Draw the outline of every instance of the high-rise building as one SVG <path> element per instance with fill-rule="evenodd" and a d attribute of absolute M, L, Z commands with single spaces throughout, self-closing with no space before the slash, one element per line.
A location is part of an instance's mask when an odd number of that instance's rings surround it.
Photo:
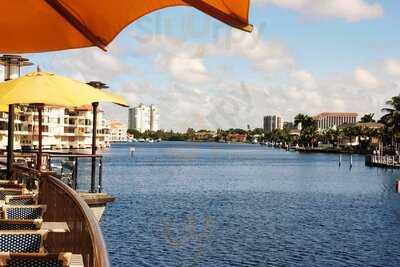
<path fill-rule="evenodd" d="M 159 128 L 159 111 L 157 107 L 153 105 L 149 106 L 142 104 L 138 105 L 140 106 L 134 107 L 129 109 L 129 113 L 128 124 L 129 129 L 133 129 L 137 130 L 142 133 L 149 130 L 152 131 L 157 131 Z"/>
<path fill-rule="evenodd" d="M 150 107 L 150 130 L 153 131 L 158 131 L 159 129 L 159 110 L 156 106 L 152 105 Z"/>
<path fill-rule="evenodd" d="M 283 121 L 282 117 L 275 115 L 268 115 L 264 117 L 264 132 L 267 133 L 271 133 L 273 130 L 278 129 L 283 129 Z"/>
<path fill-rule="evenodd" d="M 344 112 L 324 112 L 314 116 L 314 118 L 318 124 L 318 128 L 321 130 L 325 130 L 329 129 L 345 124 L 353 124 L 357 122 L 358 113 Z"/>

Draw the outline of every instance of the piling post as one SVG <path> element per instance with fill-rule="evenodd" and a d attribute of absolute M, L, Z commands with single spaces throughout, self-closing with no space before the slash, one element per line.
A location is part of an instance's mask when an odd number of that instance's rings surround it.
<path fill-rule="evenodd" d="M 353 158 L 351 154 L 350 156 L 350 168 L 354 167 L 353 166 Z"/>

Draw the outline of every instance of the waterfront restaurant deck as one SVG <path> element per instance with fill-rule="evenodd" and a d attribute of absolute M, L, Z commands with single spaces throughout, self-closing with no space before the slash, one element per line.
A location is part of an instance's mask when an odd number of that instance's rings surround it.
<path fill-rule="evenodd" d="M 70 170 L 72 177 L 64 177 L 52 171 L 51 162 L 42 162 L 42 116 L 44 105 L 69 106 L 76 107 L 91 103 L 93 108 L 92 137 L 92 173 L 93 175 L 96 158 L 96 112 L 99 101 L 117 99 L 109 94 L 96 92 L 75 83 L 49 73 L 38 72 L 20 78 L 24 82 L 12 80 L 20 76 L 20 67 L 32 65 L 28 59 L 13 55 L 4 55 L 0 61 L 5 67 L 5 81 L 2 88 L 1 105 L 8 105 L 8 142 L 7 179 L 21 184 L 22 191 L 4 190 L 3 212 L 11 198 L 30 198 L 29 205 L 36 204 L 45 205 L 47 211 L 43 213 L 42 221 L 58 223 L 56 228 L 65 223 L 69 229 L 62 233 L 50 233 L 46 229 L 39 233 L 41 238 L 31 245 L 35 247 L 34 251 L 15 251 L 5 248 L 0 251 L 8 253 L 6 257 L 1 259 L 0 266 L 27 266 L 26 261 L 32 266 L 73 266 L 68 261 L 72 259 L 72 254 L 81 255 L 84 266 L 105 267 L 109 266 L 108 256 L 102 235 L 94 214 L 82 198 L 76 193 L 77 181 L 77 161 Z M 74 1 L 69 4 L 54 0 L 55 1 L 25 2 L 11 1 L 3 3 L 3 9 L 9 12 L 4 13 L 2 38 L 0 44 L 1 53 L 35 53 L 96 46 L 103 50 L 129 24 L 151 12 L 177 5 L 187 5 L 197 9 L 231 26 L 250 33 L 254 28 L 249 22 L 250 1 L 181 1 L 150 1 L 134 4 L 130 1 L 98 1 L 94 2 Z M 22 157 L 21 162 L 13 160 L 14 144 L 14 106 L 20 104 L 35 105 L 38 110 L 39 150 L 35 164 L 31 164 Z M 98 188 L 92 175 L 89 193 L 101 192 L 101 177 L 98 180 Z M 20 235 L 22 239 L 26 234 L 16 230 L 5 230 L 4 238 L 10 238 L 10 235 Z M 63 88 L 63 94 L 53 94 L 58 88 Z M 8 220 L 6 224 L 13 228 L 18 227 Z M 29 247 L 24 240 L 16 244 Z M 30 33 L 27 39 L 26 28 L 29 27 Z M 11 265 L 10 261 L 17 261 L 20 263 Z M 12 187 L 14 183 L 3 183 Z M 120 100 L 110 102 L 121 104 Z M 30 233 L 29 237 L 39 235 Z M 29 91 L 30 97 L 26 97 Z M 98 173 L 101 176 L 101 168 Z M 46 260 L 52 263 L 46 264 Z M 0 242 L 0 247 L 4 242 Z"/>
<path fill-rule="evenodd" d="M 40 172 L 34 169 L 36 153 L 22 154 L 16 154 L 16 162 L 13 166 L 12 180 L 0 180 L 0 204 L 1 208 L 0 231 L 0 266 L 62 266 L 81 267 L 85 266 L 104 267 L 110 266 L 106 246 L 95 215 L 81 196 L 75 191 L 77 182 L 77 165 L 71 176 L 73 183 L 68 185 L 63 181 L 63 176 L 51 170 L 51 153 L 45 153 L 48 164 L 45 171 Z M 79 157 L 83 159 L 84 155 L 63 154 L 69 159 L 77 162 Z M 63 155 L 58 153 L 52 156 L 59 158 Z M 101 191 L 101 183 L 97 188 L 96 192 Z M 5 167 L 4 160 L 0 166 Z M 90 154 L 85 156 L 91 158 Z"/>

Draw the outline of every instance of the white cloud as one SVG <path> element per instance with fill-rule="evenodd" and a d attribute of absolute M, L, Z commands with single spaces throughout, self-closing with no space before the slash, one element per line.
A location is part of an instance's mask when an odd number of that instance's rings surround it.
<path fill-rule="evenodd" d="M 378 88 L 382 86 L 382 82 L 365 68 L 359 67 L 354 72 L 354 77 L 356 82 L 361 86 L 367 88 L 374 89 Z"/>
<path fill-rule="evenodd" d="M 119 59 L 114 49 L 118 50 L 114 46 L 106 53 L 96 48 L 91 48 L 76 50 L 70 52 L 66 52 L 52 59 L 48 67 L 52 70 L 60 74 L 72 75 L 76 79 L 84 81 L 99 80 L 104 81 L 111 80 L 117 76 L 124 74 L 129 70 L 123 61 Z"/>
<path fill-rule="evenodd" d="M 296 82 L 300 83 L 303 87 L 312 90 L 314 90 L 318 88 L 317 82 L 311 73 L 307 71 L 303 70 L 297 70 L 292 73 L 291 76 Z"/>
<path fill-rule="evenodd" d="M 275 41 L 264 41 L 256 29 L 254 33 L 250 34 L 233 29 L 229 35 L 219 39 L 216 43 L 208 47 L 209 52 L 214 51 L 213 55 L 238 57 L 238 56 L 248 60 L 255 69 L 262 70 L 267 72 L 276 71 L 292 68 L 295 63 L 295 61 L 286 45 L 281 42 Z"/>
<path fill-rule="evenodd" d="M 204 62 L 204 54 L 201 50 L 201 46 L 191 46 L 179 39 L 163 35 L 151 35 L 147 36 L 143 36 L 135 53 L 143 55 L 156 55 L 153 64 L 157 70 L 165 74 L 169 74 L 172 79 L 177 82 L 191 84 L 199 84 L 209 82 L 211 77 Z"/>
<path fill-rule="evenodd" d="M 355 22 L 368 19 L 372 19 L 383 16 L 384 11 L 383 7 L 377 3 L 370 3 L 364 0 L 256 0 L 256 2 L 263 4 L 272 4 L 283 8 L 287 8 L 299 12 L 304 15 L 310 17 L 335 17 L 344 19 L 350 22 Z"/>
<path fill-rule="evenodd" d="M 154 61 L 152 72 L 155 65 L 160 73 L 168 74 L 169 80 L 165 83 L 152 82 L 144 77 L 140 82 L 129 80 L 121 84 L 122 93 L 132 104 L 145 103 L 158 105 L 161 110 L 161 128 L 184 130 L 191 126 L 196 129 L 207 128 L 227 128 L 236 127 L 245 128 L 248 123 L 253 127 L 262 127 L 262 116 L 269 113 L 281 113 L 286 120 L 292 120 L 297 113 L 315 114 L 324 111 L 353 111 L 361 113 L 375 112 L 377 116 L 385 100 L 396 93 L 396 87 L 382 79 L 380 72 L 371 72 L 374 66 L 360 67 L 342 77 L 333 77 L 322 80 L 314 76 L 312 72 L 302 69 L 293 57 L 285 44 L 279 42 L 265 41 L 259 36 L 240 35 L 235 29 L 231 34 L 212 42 L 199 44 L 165 36 L 157 36 L 139 46 L 136 52 L 142 55 L 149 55 Z M 251 68 L 247 70 L 253 77 L 241 72 L 247 67 L 242 67 L 235 73 L 235 67 L 226 63 L 223 71 L 218 71 L 221 62 L 233 58 L 237 62 L 246 61 Z M 120 119 L 126 121 L 126 115 L 119 112 L 112 113 Z M 217 65 L 209 60 L 217 60 Z"/>
<path fill-rule="evenodd" d="M 291 52 L 284 43 L 276 41 L 266 41 L 257 35 L 242 35 L 233 30 L 232 33 L 208 43 L 195 43 L 165 36 L 157 36 L 139 44 L 136 50 L 116 51 L 106 54 L 100 51 L 85 50 L 65 53 L 50 60 L 52 67 L 58 71 L 84 80 L 99 79 L 111 85 L 116 92 L 124 96 L 131 105 L 142 103 L 157 105 L 161 111 L 161 127 L 165 129 L 184 130 L 190 127 L 198 129 L 205 128 L 245 128 L 248 123 L 253 127 L 262 127 L 262 116 L 271 113 L 281 113 L 286 120 L 291 120 L 299 112 L 313 114 L 325 111 L 355 111 L 361 114 L 373 112 L 378 115 L 379 111 L 386 99 L 397 93 L 400 83 L 393 75 L 390 80 L 384 78 L 384 73 L 372 70 L 375 66 L 362 66 L 340 77 L 328 77 L 323 80 L 318 78 L 313 72 L 306 70 L 296 61 Z M 106 117 L 127 123 L 127 110 L 109 105 L 102 105 L 106 111 Z M 389 61 L 383 63 L 389 68 L 381 68 L 396 75 L 396 65 Z M 138 73 L 133 67 L 143 70 Z"/>
<path fill-rule="evenodd" d="M 207 68 L 204 62 L 204 58 L 209 57 L 224 57 L 241 58 L 248 61 L 251 66 L 256 70 L 267 72 L 273 72 L 291 69 L 295 66 L 295 61 L 286 45 L 278 41 L 265 41 L 257 31 L 251 34 L 245 33 L 234 29 L 227 34 L 220 36 L 216 41 L 204 44 L 198 44 L 188 43 L 176 38 L 160 35 L 146 37 L 142 37 L 142 41 L 136 51 L 139 54 L 152 54 L 156 53 L 158 57 L 156 64 L 167 63 L 162 67 L 169 67 L 164 69 L 177 78 L 174 74 L 174 69 L 181 74 L 185 71 L 186 76 L 196 76 L 200 75 L 202 80 L 208 81 L 205 76 L 207 75 Z M 177 69 L 178 62 L 181 66 Z M 161 57 L 162 61 L 159 61 Z"/>
<path fill-rule="evenodd" d="M 384 68 L 386 72 L 390 75 L 395 76 L 399 76 L 400 78 L 400 60 L 390 59 L 389 59 L 384 62 Z"/>
<path fill-rule="evenodd" d="M 163 71 L 168 72 L 175 81 L 186 83 L 195 84 L 204 83 L 210 81 L 210 77 L 205 66 L 202 58 L 191 55 L 185 52 L 180 52 L 176 54 L 170 54 L 159 56 L 154 63 L 156 67 Z"/>

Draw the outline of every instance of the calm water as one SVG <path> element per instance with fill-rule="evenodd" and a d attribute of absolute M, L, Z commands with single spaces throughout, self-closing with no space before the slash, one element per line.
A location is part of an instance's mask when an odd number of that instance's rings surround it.
<path fill-rule="evenodd" d="M 393 184 L 399 172 L 364 167 L 364 157 L 355 156 L 353 169 L 349 169 L 348 157 L 344 155 L 342 167 L 338 168 L 338 155 L 302 154 L 271 149 L 254 145 L 200 144 L 166 142 L 157 144 L 134 144 L 136 152 L 134 157 L 129 157 L 129 145 L 116 145 L 105 154 L 104 184 L 107 191 L 117 197 L 117 201 L 108 207 L 102 219 L 102 227 L 108 246 L 113 266 L 400 266 L 400 196 L 394 193 Z"/>

